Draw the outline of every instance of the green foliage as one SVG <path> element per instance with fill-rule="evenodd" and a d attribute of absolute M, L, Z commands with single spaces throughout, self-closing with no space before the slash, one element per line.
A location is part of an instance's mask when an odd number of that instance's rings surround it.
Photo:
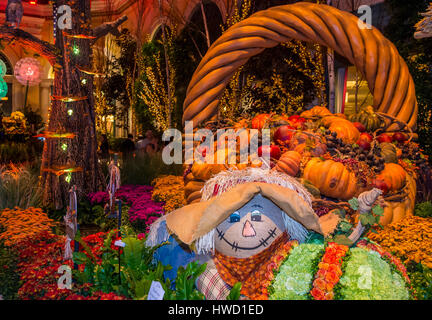
<path fill-rule="evenodd" d="M 426 201 L 428 202 L 418 203 L 415 206 L 415 210 L 414 215 L 425 218 L 430 217 L 432 217 L 432 204 L 430 201 Z"/>
<path fill-rule="evenodd" d="M 230 292 L 226 299 L 227 300 L 239 300 L 240 298 L 241 290 L 242 286 L 241 282 L 237 282 L 233 287 Z"/>
<path fill-rule="evenodd" d="M 419 109 L 418 118 L 418 126 L 419 142 L 426 154 L 432 155 L 432 92 L 430 89 L 432 86 L 432 75 L 431 71 L 432 53 L 432 43 L 429 38 L 416 40 L 413 36 L 415 30 L 414 25 L 421 20 L 420 12 L 425 12 L 430 1 L 424 0 L 413 0 L 407 1 L 389 0 L 385 2 L 391 17 L 389 24 L 384 31 L 384 35 L 390 39 L 395 45 L 401 55 L 406 61 L 411 74 L 414 80 Z"/>
<path fill-rule="evenodd" d="M 143 154 L 145 155 L 138 155 L 132 159 L 125 159 L 121 164 L 121 174 L 122 184 L 131 184 L 150 185 L 154 179 L 161 175 L 182 175 L 183 171 L 182 165 L 175 165 L 177 164 L 169 165 L 165 164 L 162 159 L 161 153 L 158 153 L 154 155 Z"/>
<path fill-rule="evenodd" d="M 204 296 L 200 291 L 196 290 L 195 283 L 198 277 L 204 272 L 206 268 L 206 264 L 201 265 L 196 261 L 187 264 L 186 268 L 180 267 L 178 268 L 177 275 L 175 282 L 176 287 L 175 292 L 171 292 L 166 298 L 168 300 L 204 300 Z"/>
<path fill-rule="evenodd" d="M 432 300 L 432 269 L 429 268 L 420 263 L 411 262 L 411 263 L 407 265 L 407 269 L 409 277 L 411 281 L 412 286 L 416 294 L 416 298 L 420 300 Z"/>
<path fill-rule="evenodd" d="M 24 108 L 23 113 L 26 119 L 27 126 L 31 128 L 31 132 L 35 132 L 42 128 L 44 125 L 43 119 L 39 112 L 34 111 L 30 108 Z"/>
<path fill-rule="evenodd" d="M 0 144 L 0 164 L 16 163 L 31 162 L 35 159 L 40 158 L 42 151 L 43 143 L 39 141 L 30 140 L 32 141 L 24 142 L 6 141 Z"/>
<path fill-rule="evenodd" d="M 120 258 L 121 268 L 121 284 L 118 280 L 118 263 L 119 251 L 111 248 L 111 239 L 115 232 L 114 230 L 107 234 L 102 250 L 101 262 L 98 264 L 90 249 L 82 239 L 79 233 L 77 233 L 76 240 L 84 247 L 84 252 L 74 252 L 73 257 L 74 263 L 85 266 L 83 271 L 74 270 L 74 278 L 79 284 L 92 283 L 92 292 L 100 290 L 106 293 L 115 292 L 132 299 L 141 300 L 146 300 L 153 280 L 160 282 L 165 292 L 164 300 L 200 300 L 204 298 L 202 294 L 196 290 L 195 281 L 205 269 L 206 265 L 200 265 L 196 262 L 191 263 L 184 268 L 179 268 L 176 280 L 176 289 L 171 291 L 171 283 L 168 279 L 164 279 L 163 273 L 172 268 L 170 265 L 164 266 L 159 261 L 156 265 L 153 261 L 154 252 L 159 248 L 168 243 L 163 243 L 154 247 L 146 247 L 144 239 L 138 239 L 133 230 L 126 226 L 121 229 L 125 246 L 122 250 Z"/>
<path fill-rule="evenodd" d="M 39 180 L 38 175 L 30 165 L 20 165 L 18 166 L 0 166 L 0 209 L 19 207 L 23 209 L 30 207 L 39 207 L 41 203 L 41 191 L 38 187 Z"/>
<path fill-rule="evenodd" d="M 20 281 L 20 275 L 17 271 L 18 258 L 14 250 L 4 245 L 3 241 L 0 241 L 0 295 L 2 295 L 4 300 L 12 300 L 17 299 L 18 290 L 21 286 Z"/>

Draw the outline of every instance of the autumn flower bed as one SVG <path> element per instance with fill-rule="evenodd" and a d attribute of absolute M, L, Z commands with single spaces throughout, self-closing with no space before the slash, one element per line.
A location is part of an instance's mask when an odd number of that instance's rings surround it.
<path fill-rule="evenodd" d="M 0 225 L 4 231 L 0 233 L 0 240 L 4 240 L 5 245 L 10 246 L 19 242 L 25 239 L 31 238 L 42 232 L 50 233 L 53 227 L 57 225 L 57 223 L 51 219 L 39 208 L 35 208 L 21 209 L 17 207 L 13 209 L 5 209 L 0 212 Z"/>
<path fill-rule="evenodd" d="M 153 186 L 125 185 L 119 188 L 116 193 L 116 198 L 120 199 L 126 204 L 130 206 L 128 213 L 129 217 L 129 221 L 137 230 L 148 231 L 150 225 L 159 217 L 164 214 L 163 203 L 153 201 L 152 196 Z M 108 192 L 96 192 L 88 195 L 89 200 L 92 205 L 105 205 L 109 200 Z"/>
<path fill-rule="evenodd" d="M 377 242 L 386 250 L 393 253 L 401 259 L 406 265 L 410 262 L 420 263 L 432 269 L 432 219 L 415 216 L 411 216 L 399 222 L 391 224 L 385 227 L 376 234 L 371 233 L 367 236 L 372 240 Z"/>
<path fill-rule="evenodd" d="M 57 282 L 60 276 L 58 272 L 60 266 L 67 265 L 73 269 L 72 260 L 63 262 L 63 251 L 65 242 L 65 238 L 45 231 L 40 233 L 34 237 L 28 238 L 18 243 L 13 247 L 17 250 L 19 259 L 18 267 L 18 271 L 21 275 L 20 279 L 22 284 L 18 292 L 18 298 L 26 300 L 121 300 L 125 298 L 112 292 L 91 291 L 92 284 L 88 284 L 79 285 L 73 284 L 72 290 L 64 289 L 59 289 Z M 105 233 L 99 233 L 83 238 L 83 240 L 88 246 L 96 257 L 100 260 L 101 250 Z"/>
<path fill-rule="evenodd" d="M 185 205 L 186 204 L 184 192 L 184 181 L 182 176 L 176 176 L 171 175 L 159 177 L 152 181 L 152 185 L 154 185 L 154 189 L 152 195 L 152 200 L 164 203 L 164 209 L 166 213 L 170 212 Z"/>
<path fill-rule="evenodd" d="M 127 185 L 121 186 L 116 193 L 116 197 L 130 206 L 128 213 L 130 222 L 137 230 L 148 231 L 151 224 L 161 216 L 185 205 L 183 177 L 179 176 L 163 176 L 156 179 L 151 183 L 155 186 Z M 91 205 L 105 205 L 109 200 L 108 192 L 96 192 L 87 195 Z"/>

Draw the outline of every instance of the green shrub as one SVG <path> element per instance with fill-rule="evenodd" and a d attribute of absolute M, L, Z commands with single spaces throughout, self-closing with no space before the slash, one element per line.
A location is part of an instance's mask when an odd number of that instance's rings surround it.
<path fill-rule="evenodd" d="M 13 300 L 17 299 L 17 294 L 20 287 L 20 275 L 17 271 L 18 258 L 14 250 L 12 250 L 4 245 L 2 241 L 0 243 L 0 295 L 2 295 L 4 300 Z"/>
<path fill-rule="evenodd" d="M 420 263 L 411 262 L 407 267 L 407 269 L 412 285 L 413 289 L 415 290 L 417 299 L 422 300 L 432 300 L 432 269 L 429 268 Z"/>
<path fill-rule="evenodd" d="M 37 158 L 40 158 L 43 146 L 42 142 L 32 140 L 28 142 L 12 142 L 8 141 L 0 144 L 0 163 L 7 164 L 11 162 L 14 163 L 30 162 Z"/>
<path fill-rule="evenodd" d="M 430 217 L 432 217 L 432 203 L 428 201 L 426 202 L 416 204 L 415 209 L 414 215 L 425 218 Z"/>
<path fill-rule="evenodd" d="M 161 175 L 183 175 L 183 170 L 182 165 L 173 164 L 169 165 L 165 164 L 162 159 L 161 152 L 154 155 L 137 155 L 136 157 L 123 160 L 120 166 L 122 184 L 145 185 L 150 185 L 154 179 Z"/>

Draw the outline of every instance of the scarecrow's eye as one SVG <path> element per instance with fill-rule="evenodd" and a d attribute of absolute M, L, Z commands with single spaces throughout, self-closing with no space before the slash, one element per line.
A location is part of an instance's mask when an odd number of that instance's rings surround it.
<path fill-rule="evenodd" d="M 239 212 L 235 211 L 237 212 L 232 213 L 230 216 L 230 223 L 232 223 L 239 222 L 240 220 L 240 216 Z"/>
<path fill-rule="evenodd" d="M 251 220 L 254 221 L 259 221 L 257 222 L 261 221 L 261 212 L 258 210 L 254 210 L 251 214 Z"/>

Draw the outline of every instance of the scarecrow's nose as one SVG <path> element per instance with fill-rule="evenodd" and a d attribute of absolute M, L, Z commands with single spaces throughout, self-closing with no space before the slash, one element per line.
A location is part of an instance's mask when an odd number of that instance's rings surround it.
<path fill-rule="evenodd" d="M 256 234 L 256 232 L 249 220 L 246 220 L 246 222 L 244 224 L 242 232 L 243 237 L 254 237 Z"/>

